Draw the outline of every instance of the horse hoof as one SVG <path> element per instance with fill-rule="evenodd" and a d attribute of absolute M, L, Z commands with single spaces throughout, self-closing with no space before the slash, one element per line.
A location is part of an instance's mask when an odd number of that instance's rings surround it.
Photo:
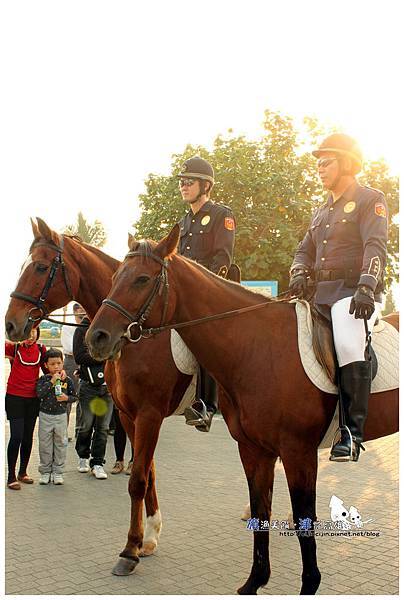
<path fill-rule="evenodd" d="M 140 560 L 131 559 L 120 557 L 115 565 L 112 570 L 112 574 L 119 576 L 128 576 L 133 572 L 139 561 Z"/>
<path fill-rule="evenodd" d="M 250 504 L 247 504 L 243 511 L 243 512 L 240 517 L 242 521 L 248 521 L 251 517 L 251 515 Z"/>
<path fill-rule="evenodd" d="M 256 590 L 252 588 L 249 584 L 246 583 L 246 584 L 242 586 L 237 590 L 237 594 L 240 595 L 257 595 L 257 594 Z"/>
<path fill-rule="evenodd" d="M 146 542 L 141 548 L 139 552 L 139 556 L 141 557 L 145 557 L 153 555 L 157 547 L 157 544 L 153 542 Z"/>

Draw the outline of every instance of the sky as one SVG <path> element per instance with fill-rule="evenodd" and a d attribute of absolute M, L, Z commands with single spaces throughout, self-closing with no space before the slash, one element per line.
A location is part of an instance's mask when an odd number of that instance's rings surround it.
<path fill-rule="evenodd" d="M 124 257 L 128 230 L 139 215 L 138 196 L 150 171 L 169 174 L 172 153 L 181 152 L 187 143 L 211 145 L 215 136 L 230 129 L 252 138 L 260 136 L 264 110 L 272 109 L 300 120 L 306 115 L 314 116 L 331 128 L 335 125 L 358 139 L 367 158 L 376 159 L 383 156 L 397 174 L 402 156 L 399 117 L 403 100 L 400 89 L 399 39 L 399 2 L 365 0 L 329 2 L 252 0 L 241 2 L 221 0 L 192 3 L 180 0 L 137 2 L 132 1 L 74 0 L 67 2 L 20 0 L 3 7 L 0 29 L 1 73 L 1 141 L 3 233 L 3 307 L 16 280 L 32 239 L 29 216 L 39 216 L 57 230 L 74 221 L 79 210 L 91 221 L 98 218 L 105 226 L 109 240 L 104 250 L 118 258 Z"/>

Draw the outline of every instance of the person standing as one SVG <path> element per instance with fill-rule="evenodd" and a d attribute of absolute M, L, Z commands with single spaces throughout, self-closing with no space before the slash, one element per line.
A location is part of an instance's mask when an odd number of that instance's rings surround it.
<path fill-rule="evenodd" d="M 105 362 L 98 362 L 91 357 L 85 339 L 85 335 L 90 324 L 89 318 L 85 316 L 81 322 L 85 327 L 77 328 L 74 334 L 73 343 L 74 360 L 79 366 L 80 387 L 79 392 L 80 417 L 79 428 L 75 447 L 79 458 L 78 470 L 82 473 L 90 471 L 98 479 L 106 479 L 107 475 L 104 468 L 108 429 L 113 407 L 113 403 L 104 379 L 104 370 Z"/>
<path fill-rule="evenodd" d="M 329 193 L 326 203 L 315 211 L 308 231 L 297 249 L 291 269 L 290 289 L 297 297 L 306 297 L 308 276 L 314 278 L 316 286 L 314 301 L 320 308 L 330 310 L 335 348 L 339 367 L 338 380 L 344 416 L 347 429 L 342 428 L 340 440 L 332 447 L 330 461 L 358 461 L 363 438 L 371 384 L 371 362 L 365 359 L 366 337 L 364 319 L 370 332 L 381 309 L 384 273 L 387 251 L 388 211 L 384 195 L 381 191 L 360 185 L 355 178 L 362 168 L 362 155 L 356 141 L 348 135 L 339 133 L 328 136 L 312 154 L 318 159 L 318 173 L 324 187 Z"/>
<path fill-rule="evenodd" d="M 73 352 L 73 341 L 74 333 L 76 328 L 72 325 L 63 325 L 61 329 L 61 342 L 64 358 L 64 369 L 68 377 L 72 380 L 75 390 L 75 396 L 78 392 L 78 376 L 74 373 L 77 371 L 78 367 L 74 359 Z M 84 309 L 77 303 L 73 303 L 73 310 L 74 318 L 76 324 L 79 324 L 85 313 Z M 70 416 L 72 405 L 69 401 L 66 406 L 67 421 L 67 425 L 69 425 Z M 76 431 L 77 433 L 78 421 L 78 416 L 76 412 Z M 70 437 L 68 441 L 72 441 Z"/>
<path fill-rule="evenodd" d="M 54 348 L 48 350 L 44 356 L 44 363 L 49 373 L 39 378 L 36 387 L 37 396 L 40 400 L 39 421 L 38 431 L 40 463 L 38 470 L 41 474 L 39 484 L 44 485 L 49 483 L 52 477 L 54 485 L 60 485 L 64 484 L 63 473 L 66 459 L 67 443 L 67 405 L 77 401 L 76 393 L 73 382 L 66 374 L 63 368 L 63 353 L 59 350 Z"/>
<path fill-rule="evenodd" d="M 36 385 L 41 367 L 45 370 L 44 364 L 45 346 L 37 343 L 40 332 L 39 328 L 31 330 L 29 338 L 23 342 L 16 344 L 6 341 L 5 346 L 5 355 L 11 362 L 11 369 L 7 384 L 5 401 L 7 418 L 10 424 L 10 438 L 7 450 L 8 472 L 7 487 L 12 490 L 21 490 L 20 482 L 31 484 L 35 481 L 27 474 L 27 470 L 32 448 L 34 428 L 39 411 L 39 400 L 36 394 Z M 15 473 L 17 460 L 20 453 L 20 465 L 17 478 Z"/>
<path fill-rule="evenodd" d="M 234 249 L 235 235 L 235 222 L 233 214 L 230 208 L 222 204 L 216 203 L 210 200 L 210 194 L 214 184 L 214 171 L 212 165 L 200 157 L 196 156 L 185 161 L 178 176 L 180 192 L 185 203 L 189 205 L 189 210 L 179 223 L 180 229 L 180 236 L 179 253 L 184 256 L 193 260 L 204 266 L 217 275 L 225 277 L 232 262 Z M 199 373 L 197 391 L 198 399 L 188 408 L 184 412 L 187 424 L 196 427 L 199 431 L 208 432 L 214 415 L 218 409 L 217 390 L 216 382 L 205 369 L 199 367 Z"/>

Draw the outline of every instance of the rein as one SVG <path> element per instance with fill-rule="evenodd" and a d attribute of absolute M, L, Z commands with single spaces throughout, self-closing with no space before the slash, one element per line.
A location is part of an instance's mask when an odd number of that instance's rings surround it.
<path fill-rule="evenodd" d="M 38 299 L 30 295 L 15 291 L 10 294 L 10 297 L 26 301 L 34 305 L 34 308 L 30 309 L 28 316 L 28 321 L 35 323 L 44 319 L 60 325 L 83 326 L 80 324 L 70 324 L 57 321 L 48 317 L 49 311 L 46 307 L 46 300 L 49 292 L 55 281 L 58 270 L 61 269 L 66 290 L 70 298 L 74 299 L 65 264 L 63 258 L 64 242 L 64 238 L 62 235 L 60 246 L 49 242 L 34 242 L 33 247 L 44 246 L 56 250 L 57 253 L 51 265 L 49 274 Z M 34 317 L 32 312 L 39 310 L 39 316 Z"/>
<path fill-rule="evenodd" d="M 178 329 L 211 321 L 228 318 L 265 307 L 275 302 L 272 300 L 255 305 L 232 310 L 179 323 L 169 324 L 163 325 L 165 319 L 168 302 L 168 282 L 167 261 L 152 253 L 148 256 L 163 266 L 161 272 L 157 277 L 153 288 L 147 299 L 137 313 L 134 315 L 117 302 L 109 298 L 104 299 L 103 303 L 118 312 L 130 322 L 125 333 L 122 337 L 126 338 L 129 342 L 134 343 L 139 342 L 141 338 L 148 338 L 167 330 Z M 158 292 L 161 296 L 161 287 L 164 281 L 164 294 L 165 295 L 163 312 L 160 326 L 143 329 L 143 325 L 150 313 Z M 136 256 L 144 256 L 144 253 L 138 251 L 128 252 L 125 258 Z M 132 339 L 131 332 L 132 326 L 137 328 L 137 336 Z M 285 295 L 289 293 L 288 291 L 280 295 Z"/>

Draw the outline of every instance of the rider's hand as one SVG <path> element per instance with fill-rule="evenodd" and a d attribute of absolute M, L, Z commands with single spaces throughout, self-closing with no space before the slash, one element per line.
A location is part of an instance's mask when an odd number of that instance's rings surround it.
<path fill-rule="evenodd" d="M 350 305 L 349 314 L 355 314 L 355 318 L 368 319 L 371 317 L 375 309 L 374 292 L 367 286 L 363 285 L 359 285 L 351 301 Z"/>
<path fill-rule="evenodd" d="M 303 298 L 307 295 L 307 290 L 308 274 L 306 270 L 302 269 L 296 269 L 292 271 L 289 286 L 291 293 L 295 296 L 299 298 Z"/>

